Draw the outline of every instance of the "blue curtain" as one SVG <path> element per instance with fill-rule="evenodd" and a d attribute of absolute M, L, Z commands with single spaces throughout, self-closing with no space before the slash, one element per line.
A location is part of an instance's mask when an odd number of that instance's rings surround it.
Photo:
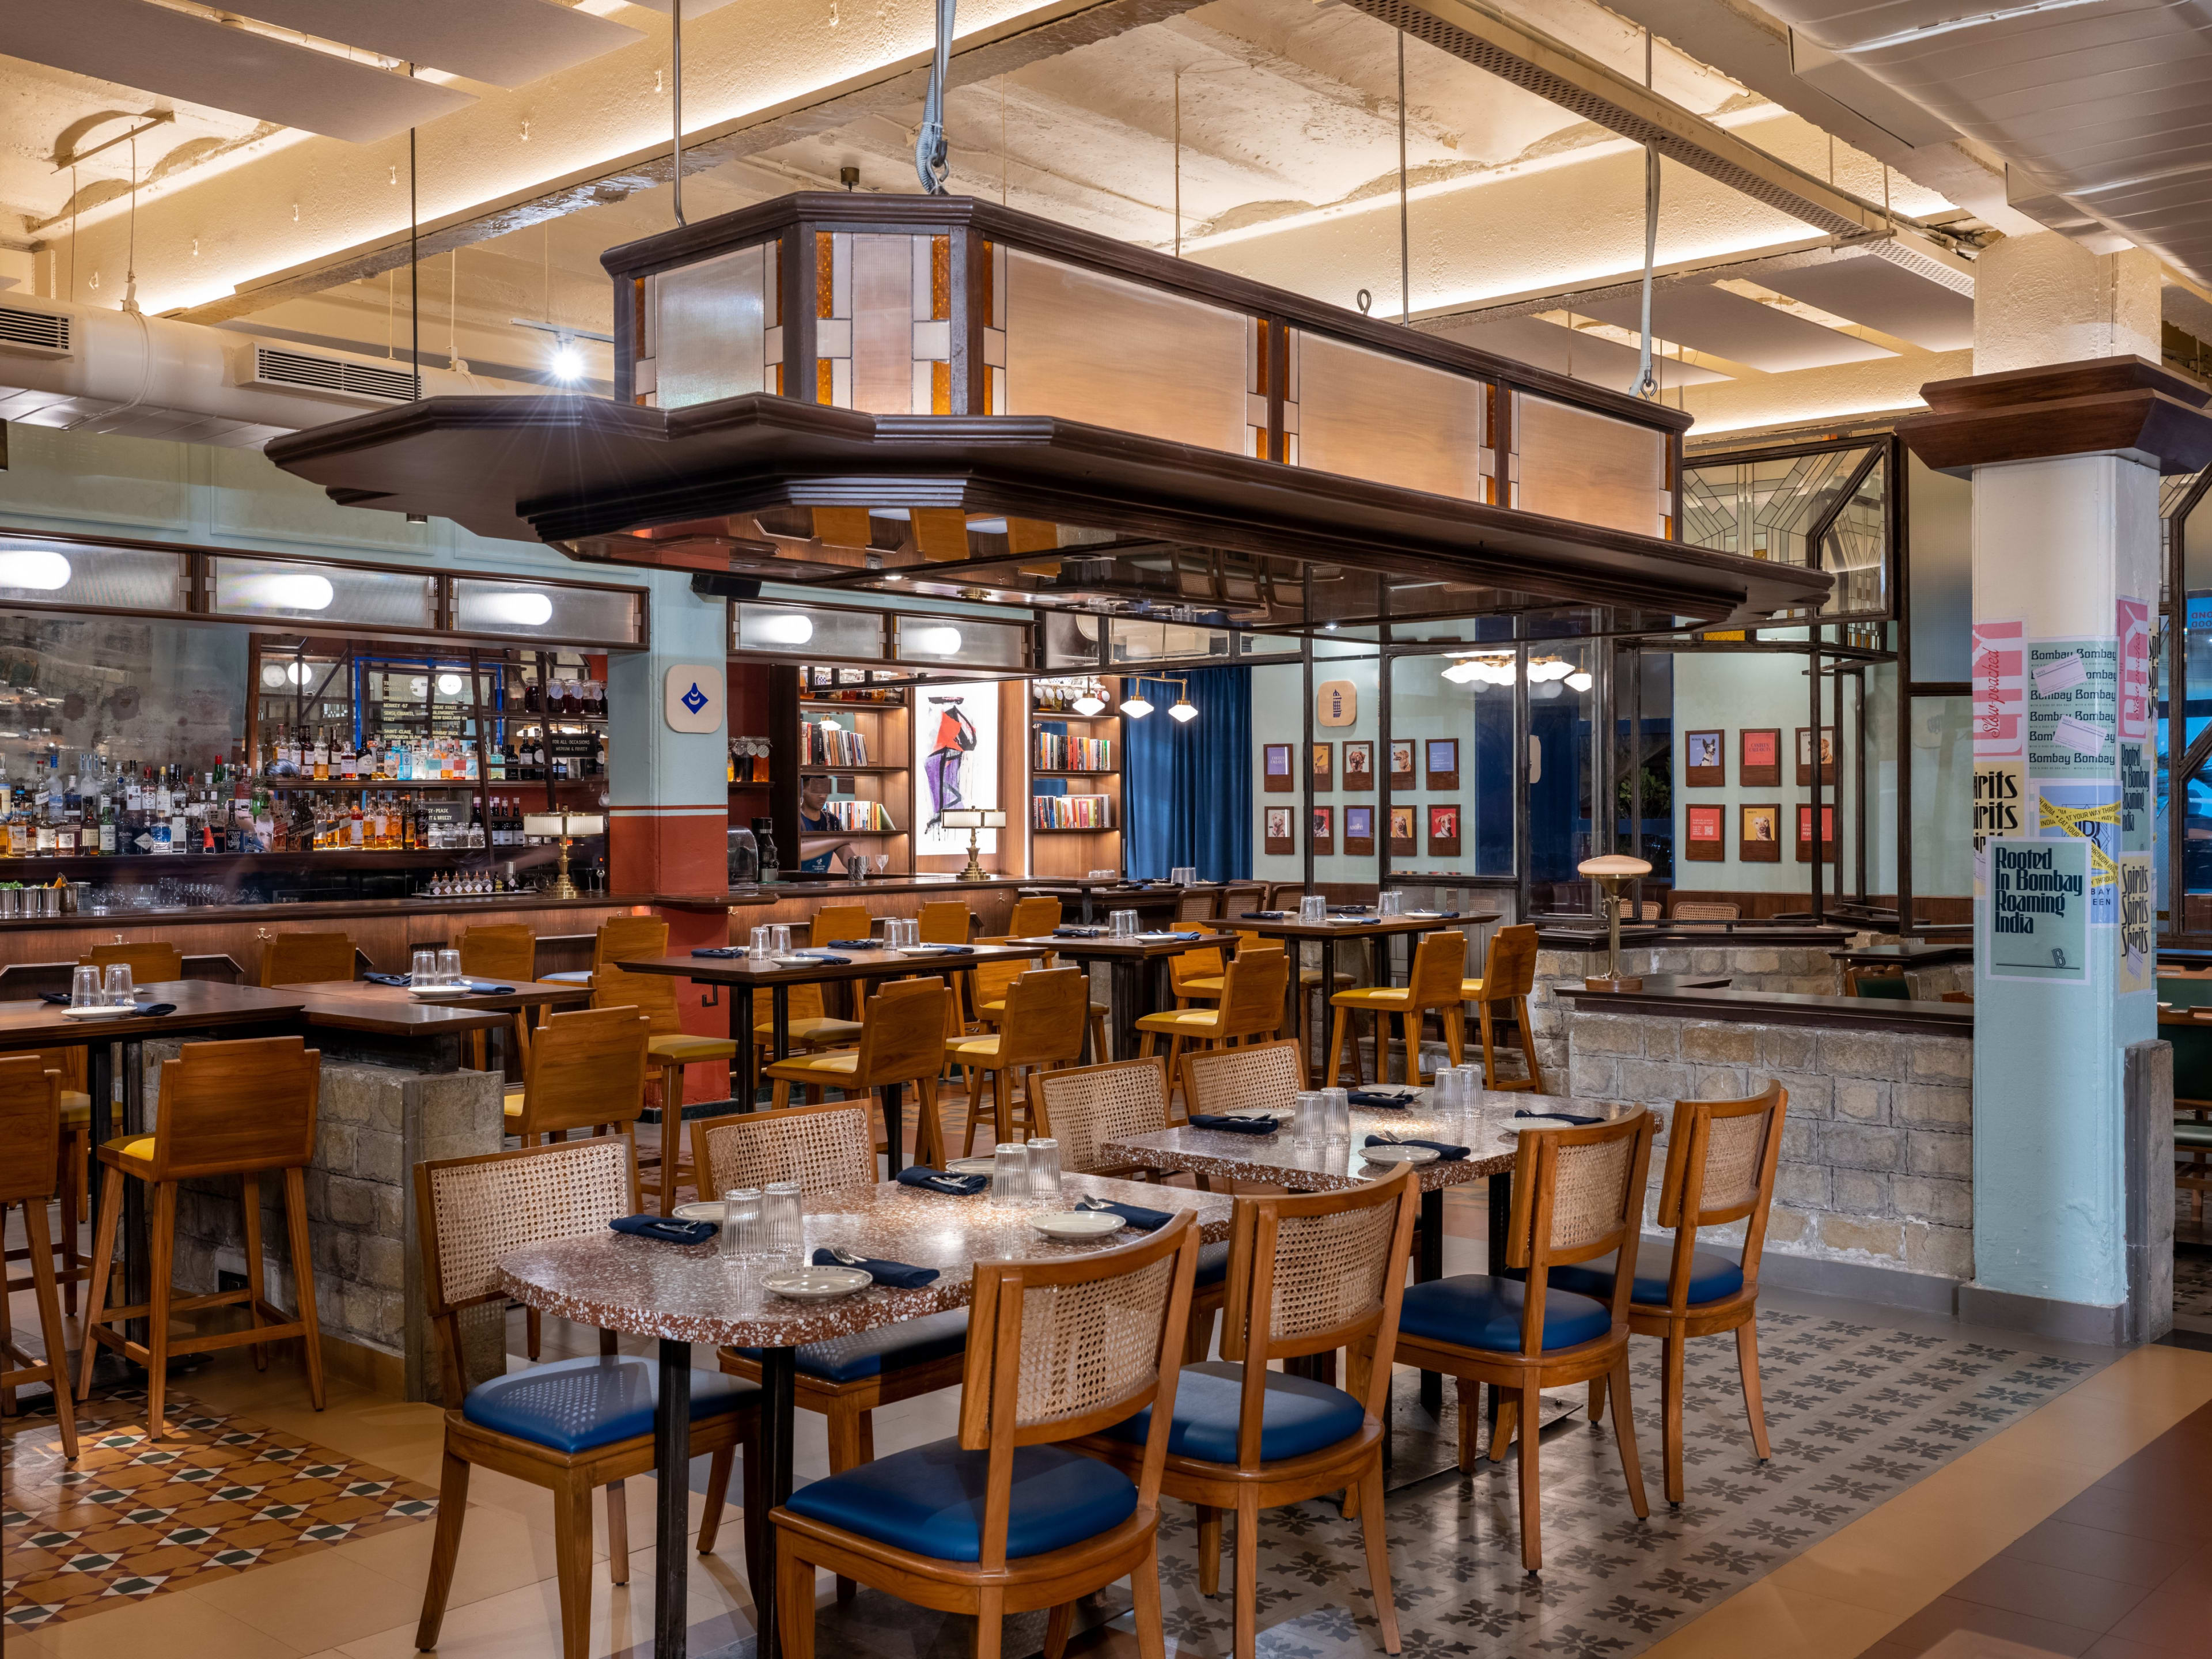
<path fill-rule="evenodd" d="M 1174 688 L 1148 682 L 1146 690 L 1157 705 L 1151 717 L 1125 723 L 1124 790 L 1128 874 L 1136 877 L 1164 877 L 1176 866 L 1195 866 L 1201 880 L 1248 879 L 1252 869 L 1252 767 L 1249 669 L 1239 666 L 1202 669 L 1188 674 L 1188 696 L 1199 716 L 1182 726 L 1165 715 Z"/>

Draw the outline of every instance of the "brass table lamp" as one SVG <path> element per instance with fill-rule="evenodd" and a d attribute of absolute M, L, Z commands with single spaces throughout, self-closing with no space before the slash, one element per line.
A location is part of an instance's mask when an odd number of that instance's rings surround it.
<path fill-rule="evenodd" d="M 980 865 L 979 852 L 980 830 L 985 828 L 1003 829 L 1006 823 L 1006 814 L 1002 809 L 957 808 L 945 810 L 941 816 L 941 821 L 947 829 L 966 828 L 969 832 L 967 864 L 958 878 L 964 881 L 986 880 L 988 874 Z"/>
<path fill-rule="evenodd" d="M 558 898 L 575 898 L 582 896 L 569 876 L 568 856 L 572 836 L 604 835 L 606 819 L 601 813 L 579 813 L 562 809 L 553 811 L 526 814 L 523 823 L 526 835 L 559 839 L 560 849 L 556 881 L 547 890 L 548 896 Z"/>
<path fill-rule="evenodd" d="M 1605 975 L 1585 977 L 1584 989 L 1595 991 L 1633 991 L 1642 989 L 1642 978 L 1621 975 L 1620 957 L 1621 889 L 1625 884 L 1650 874 L 1652 867 L 1647 861 L 1627 855 L 1613 854 L 1591 858 L 1577 865 L 1577 873 L 1594 879 L 1603 891 L 1608 916 L 1608 957 Z"/>

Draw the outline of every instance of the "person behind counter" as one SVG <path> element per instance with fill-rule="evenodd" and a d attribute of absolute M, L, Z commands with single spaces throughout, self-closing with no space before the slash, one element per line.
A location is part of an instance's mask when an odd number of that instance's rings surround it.
<path fill-rule="evenodd" d="M 831 791 L 831 781 L 827 775 L 804 775 L 799 810 L 800 844 L 800 871 L 808 873 L 829 873 L 833 868 L 833 860 L 841 859 L 848 872 L 857 854 L 850 841 L 835 838 L 841 835 L 843 828 L 823 810 Z"/>

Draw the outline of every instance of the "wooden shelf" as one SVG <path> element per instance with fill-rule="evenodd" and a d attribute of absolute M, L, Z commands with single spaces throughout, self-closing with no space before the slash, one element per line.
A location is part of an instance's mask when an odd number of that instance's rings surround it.
<path fill-rule="evenodd" d="M 808 762 L 802 764 L 802 772 L 874 775 L 902 775 L 912 769 L 908 766 L 883 764 L 854 765 Z"/>
<path fill-rule="evenodd" d="M 882 711 L 907 709 L 910 705 L 902 698 L 889 701 L 842 700 L 835 698 L 802 697 L 798 700 L 801 708 L 810 708 Z"/>
<path fill-rule="evenodd" d="M 364 780 L 356 781 L 279 778 L 255 780 L 249 784 L 249 790 L 264 788 L 273 792 L 325 792 L 459 790 L 475 793 L 481 783 L 488 787 L 505 788 L 514 782 L 535 781 L 495 780 Z"/>
<path fill-rule="evenodd" d="M 802 831 L 805 836 L 825 839 L 835 837 L 855 837 L 890 838 L 906 836 L 910 831 L 899 830 L 845 830 L 832 828 L 819 830 L 809 830 Z"/>
<path fill-rule="evenodd" d="M 1031 776 L 1063 779 L 1118 778 L 1122 775 L 1119 769 L 1085 770 L 1058 770 L 1032 768 Z"/>
<path fill-rule="evenodd" d="M 1031 720 L 1050 720 L 1086 722 L 1115 721 L 1121 718 L 1115 708 L 1110 706 L 1097 714 L 1085 714 L 1072 712 L 1031 710 Z"/>
<path fill-rule="evenodd" d="M 1032 827 L 1032 833 L 1037 835 L 1083 835 L 1092 836 L 1118 833 L 1121 827 L 1117 824 L 1090 828 L 1059 827 L 1051 828 Z"/>

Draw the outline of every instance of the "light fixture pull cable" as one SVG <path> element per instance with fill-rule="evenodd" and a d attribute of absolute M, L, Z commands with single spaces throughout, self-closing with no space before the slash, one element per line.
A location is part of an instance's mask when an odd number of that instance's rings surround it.
<path fill-rule="evenodd" d="M 1405 36 L 1403 29 L 1397 31 L 1396 52 L 1400 204 L 1401 325 L 1410 325 L 1410 283 L 1406 85 L 1405 72 Z"/>
<path fill-rule="evenodd" d="M 1660 181 L 1659 155 L 1655 148 L 1646 145 L 1645 254 L 1641 288 L 1638 396 L 1647 399 L 1656 398 L 1658 389 L 1652 368 L 1651 305 L 1658 218 Z M 1652 37 L 1648 27 L 1645 31 L 1645 83 L 1648 90 L 1652 85 Z"/>
<path fill-rule="evenodd" d="M 682 168 L 682 47 L 681 29 L 682 0 L 672 0 L 672 201 L 675 221 L 678 226 L 687 225 L 681 198 Z"/>
<path fill-rule="evenodd" d="M 955 26 L 957 0 L 936 0 L 934 46 L 931 64 L 922 120 L 917 136 L 915 155 L 918 176 L 925 194 L 945 194 L 945 182 L 949 173 L 948 147 L 944 130 L 945 84 L 949 67 L 950 46 Z"/>

